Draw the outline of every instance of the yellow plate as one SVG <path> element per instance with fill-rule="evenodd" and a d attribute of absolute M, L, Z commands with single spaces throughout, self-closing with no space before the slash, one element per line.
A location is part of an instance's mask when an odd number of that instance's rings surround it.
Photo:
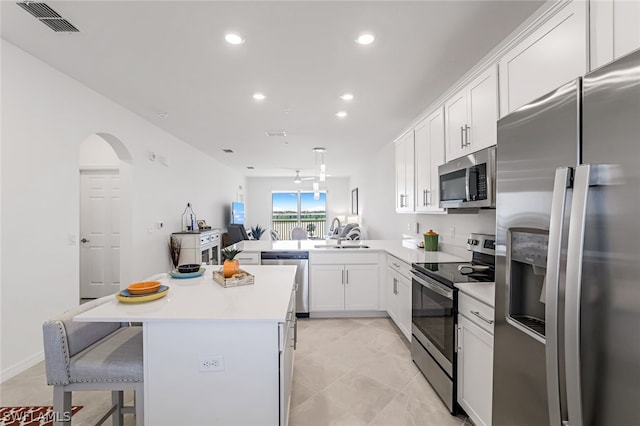
<path fill-rule="evenodd" d="M 141 303 L 155 300 L 163 297 L 167 294 L 169 290 L 169 286 L 161 286 L 160 291 L 147 295 L 127 296 L 120 293 L 116 293 L 115 297 L 122 303 Z"/>

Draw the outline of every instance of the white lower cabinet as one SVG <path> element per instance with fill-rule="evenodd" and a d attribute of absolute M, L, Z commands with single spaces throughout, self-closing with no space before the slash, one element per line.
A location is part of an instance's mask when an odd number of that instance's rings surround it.
<path fill-rule="evenodd" d="M 294 350 L 296 349 L 297 337 L 296 298 L 296 293 L 294 288 L 289 304 L 286 321 L 287 322 L 279 324 L 280 349 L 279 362 L 280 418 L 280 426 L 288 426 L 289 414 L 291 406 L 291 396 L 293 379 L 294 357 Z"/>
<path fill-rule="evenodd" d="M 457 365 L 457 400 L 476 426 L 491 425 L 493 362 L 493 308 L 463 293 L 459 293 L 459 297 Z"/>
<path fill-rule="evenodd" d="M 311 311 L 343 311 L 378 310 L 378 265 L 316 265 L 311 267 Z"/>
<path fill-rule="evenodd" d="M 411 341 L 411 281 L 409 277 L 410 265 L 407 263 L 389 255 L 387 261 L 387 287 L 386 291 L 387 303 L 387 312 L 397 326 L 408 340 Z"/>
<path fill-rule="evenodd" d="M 378 294 L 379 278 L 378 256 L 375 254 L 369 258 L 357 255 L 353 260 L 361 262 L 363 261 L 371 263 L 346 263 L 350 256 L 346 254 L 341 257 L 343 263 L 333 264 L 327 262 L 336 261 L 335 255 L 322 256 L 318 255 L 312 258 L 310 270 L 310 312 L 347 311 L 357 311 L 378 310 L 379 300 Z"/>

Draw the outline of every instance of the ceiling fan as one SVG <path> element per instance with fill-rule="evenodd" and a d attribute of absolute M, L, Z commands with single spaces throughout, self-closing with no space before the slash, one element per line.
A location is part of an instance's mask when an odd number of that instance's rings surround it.
<path fill-rule="evenodd" d="M 294 178 L 294 183 L 301 183 L 302 181 L 309 180 L 314 180 L 317 178 L 312 176 L 310 177 L 301 177 L 299 173 L 301 171 L 297 170 L 296 169 L 296 174 Z"/>

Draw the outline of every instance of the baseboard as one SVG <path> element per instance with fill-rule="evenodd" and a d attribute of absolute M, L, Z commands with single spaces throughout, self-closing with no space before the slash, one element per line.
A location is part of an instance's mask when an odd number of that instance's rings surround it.
<path fill-rule="evenodd" d="M 310 318 L 363 318 L 384 317 L 388 317 L 387 311 L 324 311 L 322 312 L 310 312 L 309 314 Z"/>
<path fill-rule="evenodd" d="M 3 383 L 8 380 L 27 370 L 29 368 L 44 360 L 44 353 L 45 352 L 41 351 L 7 368 L 1 371 L 0 372 L 0 383 Z"/>

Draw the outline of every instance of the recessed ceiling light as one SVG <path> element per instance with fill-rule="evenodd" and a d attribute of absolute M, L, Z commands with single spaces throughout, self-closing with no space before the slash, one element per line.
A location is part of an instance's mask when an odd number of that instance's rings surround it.
<path fill-rule="evenodd" d="M 362 45 L 368 45 L 372 43 L 375 39 L 374 35 L 370 33 L 364 33 L 360 35 L 357 37 L 356 42 Z"/>
<path fill-rule="evenodd" d="M 260 101 L 265 99 L 267 97 L 262 93 L 257 92 L 253 94 L 253 99 L 256 100 Z"/>
<path fill-rule="evenodd" d="M 240 35 L 233 33 L 229 33 L 225 35 L 225 40 L 229 43 L 235 45 L 239 45 L 244 43 L 245 41 Z"/>
<path fill-rule="evenodd" d="M 341 99 L 345 101 L 350 101 L 354 99 L 354 95 L 351 93 L 344 93 L 344 94 L 340 96 L 340 100 Z"/>
<path fill-rule="evenodd" d="M 223 151 L 224 152 L 228 154 L 233 153 L 235 152 L 231 149 L 227 148 L 226 149 L 222 149 Z"/>
<path fill-rule="evenodd" d="M 337 113 L 336 112 L 336 116 L 339 118 L 344 118 L 348 115 L 347 114 L 345 111 L 341 111 Z"/>
<path fill-rule="evenodd" d="M 319 153 L 323 153 L 326 152 L 326 148 L 322 147 L 315 147 L 314 149 L 313 147 L 313 152 Z"/>

